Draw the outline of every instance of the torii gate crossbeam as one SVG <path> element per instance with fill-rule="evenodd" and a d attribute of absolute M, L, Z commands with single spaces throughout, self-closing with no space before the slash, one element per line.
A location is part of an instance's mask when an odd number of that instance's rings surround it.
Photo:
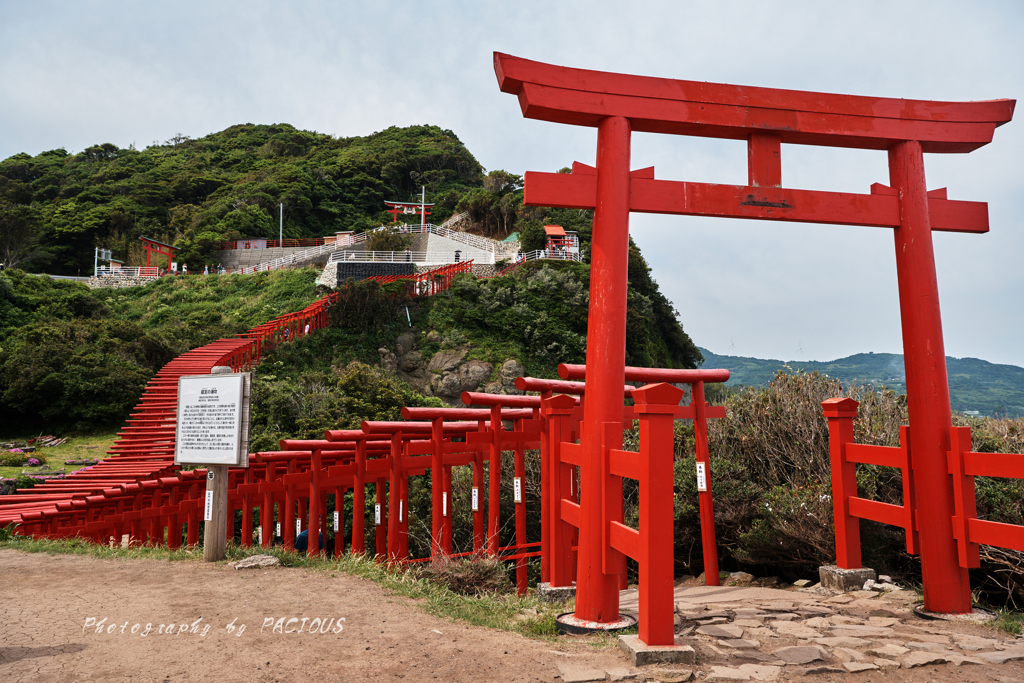
<path fill-rule="evenodd" d="M 525 204 L 594 209 L 587 358 L 587 408 L 582 431 L 581 512 L 576 618 L 606 624 L 618 619 L 618 579 L 623 567 L 622 556 L 607 548 L 608 523 L 621 517 L 621 480 L 609 474 L 605 453 L 622 445 L 606 441 L 604 427 L 620 413 L 624 369 L 628 231 L 630 211 L 882 227 L 894 229 L 915 481 L 921 526 L 919 530 L 926 609 L 937 612 L 970 612 L 970 588 L 966 569 L 960 568 L 950 522 L 954 508 L 947 462 L 951 417 L 931 231 L 988 232 L 987 204 L 947 200 L 945 190 L 926 191 L 923 153 L 968 153 L 992 141 L 995 128 L 1011 120 L 1015 101 L 935 102 L 781 90 L 644 77 L 561 67 L 494 53 L 494 67 L 501 91 L 517 96 L 525 118 L 597 128 L 597 168 L 576 164 L 572 174 L 526 173 Z M 633 131 L 745 140 L 748 144 L 748 183 L 741 186 L 655 180 L 653 167 L 630 172 L 630 140 Z M 889 156 L 890 186 L 874 184 L 869 195 L 782 188 L 781 143 L 886 150 Z M 842 539 L 837 539 L 837 552 L 842 556 Z"/>

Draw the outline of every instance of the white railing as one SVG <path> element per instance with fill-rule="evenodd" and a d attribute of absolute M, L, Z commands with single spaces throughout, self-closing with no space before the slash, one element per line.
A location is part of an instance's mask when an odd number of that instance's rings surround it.
<path fill-rule="evenodd" d="M 341 249 L 362 244 L 375 232 L 394 229 L 403 234 L 434 234 L 475 248 L 490 254 L 490 263 L 494 263 L 496 253 L 511 249 L 499 241 L 455 230 L 447 226 L 457 225 L 466 220 L 467 214 L 457 214 L 438 227 L 429 223 L 422 225 L 393 224 L 389 226 L 382 226 L 359 234 L 348 236 L 342 241 L 337 243 L 333 242 L 301 251 L 257 265 L 230 269 L 234 273 L 251 273 L 271 270 L 289 266 L 304 260 L 328 253 L 332 253 L 332 261 Z M 443 256 L 435 252 L 417 252 L 427 254 L 427 261 L 412 261 L 423 263 L 454 263 L 454 253 L 451 257 Z M 354 260 L 373 260 L 368 258 L 362 259 L 358 257 Z M 387 252 L 367 252 L 371 253 L 389 253 Z M 472 255 L 466 254 L 464 260 Z M 476 262 L 482 262 L 478 257 Z"/>
<path fill-rule="evenodd" d="M 456 259 L 454 252 L 412 252 L 400 251 L 396 252 L 390 251 L 345 251 L 333 253 L 328 261 L 328 265 L 344 262 L 409 262 L 417 264 L 448 264 L 466 261 L 470 259 L 461 255 Z"/>
<path fill-rule="evenodd" d="M 239 273 L 243 274 L 273 270 L 291 266 L 303 261 L 328 253 L 336 252 L 339 248 L 344 248 L 344 245 L 340 246 L 334 243 L 329 243 L 300 251 L 263 263 L 252 266 L 246 266 L 230 269 L 230 273 Z M 350 244 L 356 244 L 353 240 Z"/>
<path fill-rule="evenodd" d="M 582 262 L 584 257 L 579 253 L 573 253 L 566 250 L 557 250 L 543 249 L 523 253 L 521 260 L 538 260 L 542 259 L 559 260 L 568 260 Z"/>
<path fill-rule="evenodd" d="M 160 267 L 122 267 L 118 269 L 111 269 L 105 266 L 102 266 L 97 269 L 97 276 L 101 277 L 105 277 L 121 275 L 140 277 L 159 277 L 160 273 Z"/>

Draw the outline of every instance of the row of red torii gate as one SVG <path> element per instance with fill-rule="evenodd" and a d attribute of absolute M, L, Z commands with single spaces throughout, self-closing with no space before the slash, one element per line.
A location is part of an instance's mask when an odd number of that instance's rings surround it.
<path fill-rule="evenodd" d="M 486 527 L 480 501 L 474 507 L 474 545 L 499 554 L 500 452 L 539 446 L 542 453 L 542 576 L 555 586 L 577 579 L 576 619 L 580 624 L 615 625 L 626 556 L 639 561 L 640 638 L 649 645 L 672 645 L 672 421 L 687 416 L 698 422 L 698 460 L 706 456 L 706 432 L 700 424 L 713 414 L 702 398 L 703 383 L 721 376 L 670 374 L 624 367 L 629 214 L 639 212 L 866 226 L 893 230 L 907 380 L 909 419 L 901 449 L 883 449 L 853 444 L 851 421 L 857 406 L 846 399 L 828 402 L 838 565 L 851 569 L 860 565 L 858 519 L 873 519 L 905 528 L 908 551 L 920 553 L 926 610 L 964 613 L 972 610 L 968 568 L 977 566 L 979 542 L 1024 551 L 1024 528 L 976 519 L 974 476 L 1024 477 L 1022 456 L 992 457 L 970 451 L 970 434 L 952 427 L 932 239 L 934 229 L 975 234 L 989 231 L 986 203 L 948 200 L 945 189 L 926 189 L 924 153 L 969 153 L 991 142 L 995 129 L 1011 120 L 1015 101 L 935 102 L 801 92 L 625 75 L 560 67 L 495 53 L 494 67 L 501 91 L 516 96 L 526 118 L 597 129 L 596 166 L 575 163 L 571 174 L 526 173 L 524 202 L 530 205 L 594 210 L 586 367 L 562 367 L 563 381 L 586 379 L 583 386 L 532 385 L 540 397 L 467 397 L 488 407 L 481 413 L 407 412 L 405 423 L 366 424 L 357 432 L 329 432 L 323 442 L 284 442 L 282 452 L 255 456 L 255 467 L 234 474 L 234 504 L 243 510 L 243 526 L 254 524 L 244 510 L 284 500 L 308 487 L 307 523 L 318 529 L 323 519 L 322 488 L 388 491 L 376 537 L 377 550 L 398 561 L 407 542 L 408 477 L 432 470 L 432 544 L 435 553 L 447 552 L 450 540 L 449 467 L 472 465 L 476 492 L 489 495 Z M 634 131 L 745 141 L 749 153 L 746 184 L 724 185 L 655 179 L 653 168 L 630 170 L 630 139 Z M 886 151 L 890 184 L 873 184 L 868 195 L 783 188 L 781 154 L 783 143 Z M 900 467 L 905 491 L 903 506 L 886 505 L 857 497 L 855 466 L 861 463 Z M 180 518 L 163 519 L 159 499 L 147 501 L 148 515 L 132 517 L 133 528 L 172 528 L 168 538 L 180 543 Z M 622 513 L 622 477 L 639 480 L 639 529 L 626 527 Z M 622 422 L 636 417 L 640 425 L 639 454 L 622 450 Z M 507 550 L 517 562 L 534 552 L 521 535 Z M 702 496 L 702 520 L 712 520 L 709 471 L 704 472 L 708 496 Z M 629 391 L 634 405 L 623 406 L 627 379 L 655 383 Z M 713 556 L 713 523 L 704 522 L 706 562 Z M 681 391 L 667 382 L 693 385 L 693 401 L 680 407 Z M 41 525 L 57 523 L 23 517 L 33 533 L 56 532 Z M 352 547 L 366 547 L 365 530 L 353 522 Z M 171 508 L 191 493 L 181 487 L 167 493 Z M 102 536 L 103 514 L 90 521 Z M 498 427 L 506 418 L 514 423 L 512 431 Z M 261 490 L 260 471 L 272 473 Z M 196 476 L 181 472 L 182 487 Z M 482 485 L 485 459 L 489 481 Z"/>

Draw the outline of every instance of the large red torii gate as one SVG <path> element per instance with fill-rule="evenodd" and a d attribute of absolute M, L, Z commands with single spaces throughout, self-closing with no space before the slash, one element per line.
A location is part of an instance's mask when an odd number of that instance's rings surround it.
<path fill-rule="evenodd" d="M 953 493 L 946 463 L 951 417 L 931 231 L 988 232 L 987 204 L 948 200 L 944 189 L 928 192 L 925 183 L 923 153 L 968 153 L 990 142 L 995 128 L 1011 120 L 1015 101 L 935 102 L 805 92 L 645 77 L 561 67 L 494 53 L 494 67 L 501 91 L 517 96 L 525 118 L 597 128 L 597 168 L 575 163 L 572 174 L 526 172 L 525 204 L 594 210 L 587 357 L 587 406 L 581 438 L 583 469 L 590 474 L 581 479 L 582 506 L 577 587 L 576 618 L 606 624 L 618 619 L 618 564 L 602 554 L 601 504 L 616 489 L 605 452 L 622 446 L 602 439 L 604 424 L 621 420 L 621 388 L 624 377 L 628 226 L 630 212 L 748 218 L 893 228 L 907 380 L 910 429 L 913 437 L 915 486 L 928 494 L 916 496 L 923 523 L 919 530 L 926 609 L 937 612 L 969 612 L 972 608 L 967 570 L 959 566 L 952 528 Z M 632 131 L 746 140 L 748 147 L 748 183 L 744 186 L 655 180 L 653 167 L 630 172 L 630 147 Z M 874 184 L 868 194 L 785 189 L 780 181 L 782 143 L 887 150 L 891 185 Z"/>

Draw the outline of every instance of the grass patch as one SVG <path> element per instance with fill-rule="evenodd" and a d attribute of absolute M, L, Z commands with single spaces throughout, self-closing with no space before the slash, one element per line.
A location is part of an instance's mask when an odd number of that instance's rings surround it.
<path fill-rule="evenodd" d="M 533 593 L 526 596 L 493 593 L 476 596 L 459 595 L 446 587 L 417 576 L 416 572 L 403 570 L 380 563 L 367 556 L 347 554 L 338 559 L 315 557 L 285 551 L 279 547 L 269 549 L 241 547 L 229 544 L 226 553 L 227 561 L 238 561 L 255 554 L 268 554 L 278 558 L 283 566 L 307 569 L 331 577 L 340 572 L 375 582 L 394 594 L 412 599 L 429 614 L 478 626 L 515 632 L 533 638 L 554 639 L 557 634 L 555 618 L 558 614 L 572 609 L 572 603 L 543 603 Z M 172 551 L 165 548 L 152 548 L 134 545 L 129 548 L 102 546 L 83 539 L 35 540 L 22 536 L 5 537 L 0 534 L 0 548 L 39 553 L 87 555 L 103 559 L 131 560 L 202 561 L 203 552 L 201 547 L 184 548 Z"/>
<path fill-rule="evenodd" d="M 1002 609 L 997 611 L 997 619 L 987 624 L 993 628 L 1011 635 L 1020 636 L 1024 630 L 1024 613 Z"/>
<path fill-rule="evenodd" d="M 24 466 L 14 467 L 0 467 L 0 478 L 15 478 L 21 476 L 23 469 L 28 476 L 39 470 L 59 470 L 63 468 L 69 473 L 85 467 L 85 465 L 66 465 L 66 460 L 103 459 L 107 457 L 106 451 L 110 449 L 117 438 L 117 431 L 113 430 L 71 437 L 65 443 L 58 446 L 38 449 L 36 453 L 27 454 L 30 458 L 40 451 L 46 460 L 46 465 L 37 468 Z M 14 441 L 23 442 L 32 437 L 14 437 L 0 438 L 0 441 L 9 442 Z"/>

